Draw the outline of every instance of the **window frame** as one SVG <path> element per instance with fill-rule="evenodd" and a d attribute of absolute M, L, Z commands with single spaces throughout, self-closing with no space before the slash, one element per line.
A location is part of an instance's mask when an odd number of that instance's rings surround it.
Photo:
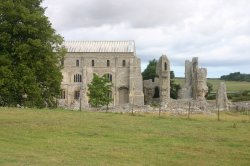
<path fill-rule="evenodd" d="M 107 67 L 110 67 L 110 60 L 107 60 Z"/>
<path fill-rule="evenodd" d="M 122 67 L 126 67 L 126 60 L 122 60 Z"/>
<path fill-rule="evenodd" d="M 80 66 L 80 62 L 78 58 L 76 61 L 76 67 L 79 67 Z"/>

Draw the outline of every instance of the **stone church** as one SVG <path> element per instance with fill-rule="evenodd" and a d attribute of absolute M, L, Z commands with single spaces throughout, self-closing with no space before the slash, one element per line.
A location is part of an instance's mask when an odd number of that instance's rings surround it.
<path fill-rule="evenodd" d="M 61 62 L 64 67 L 62 68 L 63 80 L 61 86 L 62 90 L 61 97 L 59 100 L 59 106 L 72 108 L 82 106 L 80 107 L 86 108 L 90 107 L 87 94 L 88 88 L 88 84 L 92 81 L 94 73 L 100 76 L 105 75 L 113 82 L 112 94 L 113 102 L 111 105 L 116 106 L 129 103 L 140 106 L 144 105 L 144 101 L 143 86 L 141 72 L 141 60 L 136 56 L 135 41 L 66 41 L 64 44 L 67 50 L 66 56 Z"/>

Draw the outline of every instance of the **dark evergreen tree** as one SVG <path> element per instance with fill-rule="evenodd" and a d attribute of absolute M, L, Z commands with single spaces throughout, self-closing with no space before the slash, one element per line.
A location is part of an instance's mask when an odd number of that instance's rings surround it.
<path fill-rule="evenodd" d="M 62 78 L 62 75 L 60 71 L 61 67 L 58 63 L 63 56 L 65 51 L 61 45 L 63 41 L 62 37 L 56 33 L 48 19 L 44 14 L 45 10 L 41 5 L 42 0 L 1 0 L 0 3 L 0 105 L 3 106 L 20 104 L 31 107 L 36 106 L 36 107 L 55 106 L 56 100 L 60 92 L 60 86 Z"/>
<path fill-rule="evenodd" d="M 155 77 L 158 77 L 156 73 L 157 61 L 158 60 L 154 59 L 150 61 L 149 62 L 149 63 L 144 71 L 142 72 L 143 80 L 147 80 L 150 79 L 154 80 Z"/>

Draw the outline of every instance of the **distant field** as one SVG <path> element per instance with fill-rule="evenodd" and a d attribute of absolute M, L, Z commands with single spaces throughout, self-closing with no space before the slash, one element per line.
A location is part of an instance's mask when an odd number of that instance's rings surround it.
<path fill-rule="evenodd" d="M 220 114 L 222 121 L 216 121 L 216 115 L 191 115 L 190 121 L 184 117 L 176 117 L 165 115 L 159 117 L 153 114 L 144 114 L 132 116 L 128 114 L 104 113 L 68 111 L 62 110 L 45 110 L 5 108 L 0 108 L 0 165 L 9 165 L 13 166 L 18 165 L 89 165 L 93 166 L 98 165 L 112 165 L 116 166 L 123 165 L 184 165 L 188 166 L 201 165 L 244 165 L 248 166 L 250 162 L 250 124 L 246 115 L 229 113 Z"/>
<path fill-rule="evenodd" d="M 227 91 L 232 92 L 236 92 L 246 90 L 250 90 L 250 82 L 245 82 L 229 81 L 223 81 L 225 82 L 227 87 Z M 221 81 L 222 83 L 222 80 L 216 79 L 208 79 L 208 82 L 212 84 L 213 86 L 213 92 L 216 92 L 220 83 Z M 183 83 L 184 85 L 184 78 L 176 78 L 176 83 L 178 83 L 182 85 Z"/>

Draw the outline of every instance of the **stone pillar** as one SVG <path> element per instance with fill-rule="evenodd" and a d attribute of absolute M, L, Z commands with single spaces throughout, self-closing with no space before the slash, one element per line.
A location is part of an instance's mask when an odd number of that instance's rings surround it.
<path fill-rule="evenodd" d="M 166 55 L 162 55 L 159 60 L 157 64 L 157 74 L 159 77 L 160 96 L 161 103 L 164 104 L 168 103 L 168 102 L 170 99 L 170 63 Z"/>
<path fill-rule="evenodd" d="M 179 98 L 184 99 L 205 100 L 205 96 L 208 90 L 207 83 L 207 70 L 204 68 L 199 68 L 198 65 L 198 58 L 196 57 L 194 57 L 191 62 L 187 60 L 186 62 L 185 60 L 185 84 L 182 88 L 179 93 Z"/>
<path fill-rule="evenodd" d="M 217 108 L 219 108 L 221 110 L 228 110 L 228 106 L 229 102 L 228 100 L 226 88 L 226 84 L 223 82 L 221 82 L 217 91 L 216 98 L 216 104 Z"/>
<path fill-rule="evenodd" d="M 143 82 L 141 72 L 141 63 L 140 59 L 135 57 L 134 60 L 134 76 L 133 81 L 134 87 L 133 91 L 135 92 L 133 92 L 134 96 L 133 94 L 134 100 L 134 104 L 138 106 L 142 106 L 144 105 L 144 101 L 143 86 Z"/>
<path fill-rule="evenodd" d="M 134 104 L 134 100 L 133 95 L 134 97 L 134 90 L 133 92 L 134 88 L 134 58 L 130 58 L 129 75 L 129 102 L 130 104 Z"/>
<path fill-rule="evenodd" d="M 195 81 L 196 83 L 196 92 L 195 96 L 196 98 L 194 99 L 198 99 L 205 100 L 205 95 L 207 94 L 208 90 L 207 84 L 207 80 L 206 75 L 207 77 L 207 72 L 206 68 L 201 68 L 197 70 L 197 80 Z"/>
<path fill-rule="evenodd" d="M 135 57 L 130 59 L 130 68 L 129 73 L 130 71 L 129 89 L 129 103 L 134 105 L 143 106 L 144 104 L 144 98 L 143 89 L 142 78 L 140 66 L 140 61 L 139 59 Z"/>

